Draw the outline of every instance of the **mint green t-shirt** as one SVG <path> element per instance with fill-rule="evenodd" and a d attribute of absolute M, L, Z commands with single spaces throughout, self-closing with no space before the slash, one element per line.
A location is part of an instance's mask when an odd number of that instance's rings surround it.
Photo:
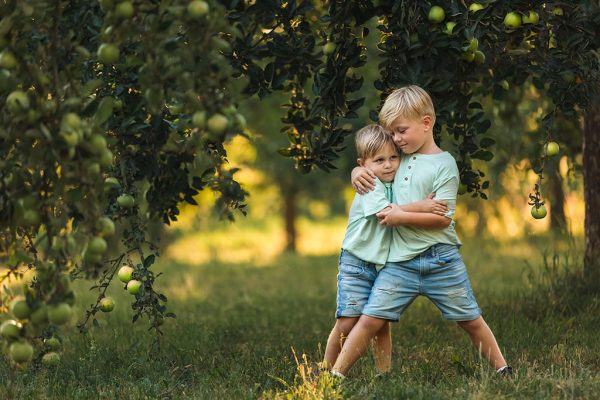
<path fill-rule="evenodd" d="M 375 189 L 362 195 L 356 194 L 350 209 L 348 224 L 345 236 L 342 244 L 342 248 L 361 260 L 381 265 L 385 264 L 387 260 L 392 238 L 392 228 L 381 226 L 375 214 L 391 204 L 393 201 L 393 192 L 392 183 L 384 183 L 376 178 Z"/>
<path fill-rule="evenodd" d="M 421 200 L 432 192 L 436 193 L 435 199 L 447 201 L 449 211 L 445 216 L 453 220 L 456 203 L 456 199 L 459 182 L 459 172 L 455 161 L 451 154 L 447 152 L 433 154 L 404 154 L 401 158 L 400 166 L 396 173 L 393 186 L 394 194 L 394 202 L 401 205 Z M 446 229 L 427 229 L 408 226 L 400 226 L 393 228 L 392 237 L 388 260 L 390 262 L 399 262 L 408 260 L 423 252 L 433 245 L 440 243 L 461 245 L 454 228 L 454 220 Z"/>

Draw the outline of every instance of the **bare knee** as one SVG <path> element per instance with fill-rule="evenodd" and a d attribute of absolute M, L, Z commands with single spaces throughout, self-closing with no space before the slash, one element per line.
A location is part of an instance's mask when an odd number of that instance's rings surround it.
<path fill-rule="evenodd" d="M 364 315 L 360 317 L 359 323 L 363 329 L 367 330 L 374 333 L 379 332 L 384 326 L 388 324 L 388 321 L 381 319 Z"/>
<path fill-rule="evenodd" d="M 336 320 L 336 325 L 335 327 L 337 331 L 338 331 L 340 335 L 346 337 L 358 321 L 359 317 L 341 317 Z"/>
<path fill-rule="evenodd" d="M 463 329 L 468 332 L 473 332 L 478 330 L 484 327 L 485 323 L 482 317 L 478 317 L 477 319 L 468 321 L 458 321 L 457 324 Z"/>

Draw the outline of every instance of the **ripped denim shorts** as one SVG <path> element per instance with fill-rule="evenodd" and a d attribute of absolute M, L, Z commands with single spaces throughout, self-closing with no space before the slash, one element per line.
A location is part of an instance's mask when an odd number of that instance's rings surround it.
<path fill-rule="evenodd" d="M 363 314 L 392 321 L 397 321 L 401 315 L 417 296 L 422 295 L 428 297 L 440 311 L 445 319 L 455 321 L 468 321 L 476 319 L 482 314 L 474 296 L 464 263 L 456 245 L 444 244 L 436 244 L 412 259 L 401 262 L 388 262 L 379 272 L 372 288 L 372 294 L 363 309 Z"/>
<path fill-rule="evenodd" d="M 337 280 L 337 299 L 336 318 L 345 317 L 359 317 L 362 313 L 364 305 L 367 303 L 374 283 L 377 276 L 376 264 L 364 261 L 354 256 L 346 250 L 342 250 L 339 259 L 339 270 Z"/>

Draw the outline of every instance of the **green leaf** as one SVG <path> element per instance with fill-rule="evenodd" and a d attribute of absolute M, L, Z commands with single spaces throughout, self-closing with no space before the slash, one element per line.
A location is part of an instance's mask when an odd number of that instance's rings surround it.
<path fill-rule="evenodd" d="M 470 158 L 477 159 L 478 159 L 486 161 L 490 161 L 494 156 L 494 154 L 492 152 L 484 150 L 479 150 L 470 156 L 472 157 Z"/>
<path fill-rule="evenodd" d="M 103 83 L 101 79 L 92 79 L 84 84 L 81 90 L 82 97 L 83 96 L 88 96 L 92 94 L 95 90 L 99 88 L 102 84 Z"/>
<path fill-rule="evenodd" d="M 152 254 L 150 255 L 144 259 L 143 265 L 145 269 L 147 269 L 154 263 L 155 259 L 155 255 Z"/>
<path fill-rule="evenodd" d="M 109 119 L 113 112 L 113 101 L 112 97 L 104 97 L 100 102 L 98 107 L 94 116 L 95 123 L 98 125 L 101 125 Z"/>
<path fill-rule="evenodd" d="M 493 146 L 496 142 L 494 139 L 485 137 L 487 138 L 482 138 L 480 142 L 480 147 L 485 148 L 487 148 Z"/>

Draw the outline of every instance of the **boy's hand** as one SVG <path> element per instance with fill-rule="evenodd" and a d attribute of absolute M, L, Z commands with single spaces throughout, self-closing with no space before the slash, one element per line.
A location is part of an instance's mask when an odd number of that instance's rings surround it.
<path fill-rule="evenodd" d="M 434 198 L 436 193 L 432 192 L 423 200 L 416 202 L 416 204 L 419 208 L 421 212 L 431 213 L 444 216 L 448 211 L 447 202 L 443 200 L 435 200 Z"/>
<path fill-rule="evenodd" d="M 358 194 L 364 194 L 374 189 L 375 185 L 375 177 L 374 173 L 370 170 L 366 168 L 362 167 L 356 167 L 352 170 L 351 177 L 351 183 L 353 187 Z"/>
<path fill-rule="evenodd" d="M 376 216 L 379 220 L 381 225 L 388 226 L 396 226 L 400 224 L 398 220 L 404 212 L 399 206 L 395 204 L 391 204 L 391 205 L 383 210 L 376 214 Z"/>

